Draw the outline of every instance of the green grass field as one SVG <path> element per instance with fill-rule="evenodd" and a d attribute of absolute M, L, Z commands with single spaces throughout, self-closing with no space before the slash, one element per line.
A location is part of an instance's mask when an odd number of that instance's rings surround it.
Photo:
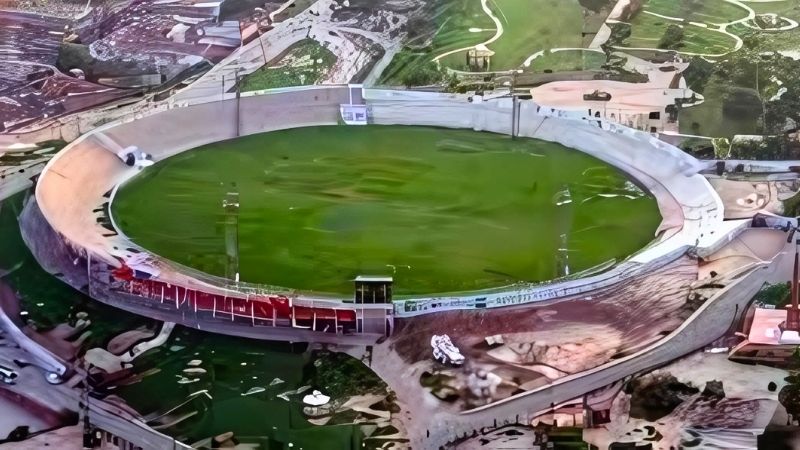
<path fill-rule="evenodd" d="M 551 52 L 547 51 L 544 55 L 533 60 L 530 67 L 534 72 L 543 72 L 546 70 L 550 70 L 554 72 L 573 71 L 600 69 L 607 59 L 605 53 L 582 50 L 566 50 L 568 51 Z"/>
<path fill-rule="evenodd" d="M 683 25 L 684 37 L 679 51 L 702 54 L 721 54 L 731 51 L 735 48 L 736 42 L 732 37 L 718 31 L 688 24 L 684 22 L 677 22 L 640 12 L 631 22 L 631 36 L 624 41 L 624 46 L 634 48 L 657 48 L 659 43 L 667 28 L 673 24 Z"/>
<path fill-rule="evenodd" d="M 723 0 L 648 0 L 644 6 L 644 10 L 657 14 L 671 17 L 680 18 L 694 22 L 714 24 L 723 24 L 747 17 L 749 12 L 746 9 Z"/>
<path fill-rule="evenodd" d="M 323 127 L 287 130 L 212 144 L 161 162 L 123 186 L 112 207 L 116 223 L 137 243 L 168 258 L 214 274 L 225 273 L 221 201 L 233 181 L 240 192 L 240 263 L 242 280 L 324 292 L 352 293 L 352 279 L 359 274 L 394 275 L 398 294 L 450 292 L 496 287 L 519 281 L 540 281 L 558 276 L 556 258 L 564 233 L 572 272 L 629 255 L 650 241 L 661 218 L 653 199 L 636 191 L 620 172 L 589 156 L 556 144 L 527 139 L 513 141 L 503 135 L 431 128 L 370 126 L 366 127 Z M 572 203 L 558 205 L 566 188 L 572 193 Z"/>
<path fill-rule="evenodd" d="M 283 54 L 256 71 L 246 76 L 242 81 L 242 91 L 253 91 L 265 89 L 316 84 L 336 62 L 336 56 L 313 39 L 305 39 L 294 44 Z"/>

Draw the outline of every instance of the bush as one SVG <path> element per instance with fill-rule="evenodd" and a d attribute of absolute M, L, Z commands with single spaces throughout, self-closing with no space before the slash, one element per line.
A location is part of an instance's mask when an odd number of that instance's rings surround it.
<path fill-rule="evenodd" d="M 370 368 L 360 361 L 344 353 L 333 353 L 321 350 L 316 356 L 313 375 L 311 379 L 313 385 L 328 395 L 335 401 L 345 401 L 352 396 L 385 391 L 386 386 L 382 379 L 375 374 Z"/>
<path fill-rule="evenodd" d="M 602 47 L 603 51 L 610 57 L 614 50 L 613 47 L 621 45 L 625 40 L 631 36 L 632 31 L 630 23 L 617 22 L 610 24 L 611 32 L 609 38 Z"/>
<path fill-rule="evenodd" d="M 737 141 L 731 148 L 730 157 L 734 159 L 761 160 L 785 160 L 798 159 L 800 154 L 790 143 L 789 139 L 784 135 L 777 135 L 773 136 L 764 136 L 761 141 L 747 141 L 741 142 Z"/>
<path fill-rule="evenodd" d="M 800 194 L 795 194 L 795 195 L 783 201 L 784 210 L 783 213 L 784 216 L 792 217 L 796 217 L 800 216 Z M 788 293 L 788 287 L 787 290 Z"/>
<path fill-rule="evenodd" d="M 443 71 L 434 62 L 430 61 L 404 74 L 403 75 L 401 80 L 404 85 L 408 87 L 415 86 L 425 86 L 435 84 L 441 81 L 444 75 Z"/>
<path fill-rule="evenodd" d="M 668 26 L 658 45 L 658 49 L 667 49 L 676 50 L 683 46 L 682 42 L 684 35 L 684 29 L 678 25 L 673 24 Z"/>
<path fill-rule="evenodd" d="M 92 64 L 94 63 L 94 59 L 91 55 L 89 47 L 85 45 L 63 42 L 60 46 L 56 65 L 61 71 L 66 72 L 74 68 L 82 69 L 88 76 L 91 72 Z"/>
<path fill-rule="evenodd" d="M 758 93 L 753 89 L 738 87 L 728 87 L 723 98 L 723 113 L 728 116 L 739 119 L 756 119 L 760 117 L 763 111 L 762 101 Z"/>
<path fill-rule="evenodd" d="M 781 307 L 788 303 L 787 301 L 790 293 L 790 288 L 784 283 L 770 284 L 768 283 L 755 295 L 754 300 L 764 304 L 773 305 L 777 307 Z"/>

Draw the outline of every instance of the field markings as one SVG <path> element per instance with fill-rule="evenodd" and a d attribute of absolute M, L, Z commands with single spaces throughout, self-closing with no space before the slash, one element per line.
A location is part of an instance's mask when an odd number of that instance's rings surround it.
<path fill-rule="evenodd" d="M 492 0 L 492 2 L 495 6 L 502 16 L 507 26 L 509 23 L 509 22 L 504 12 L 497 2 L 496 0 Z"/>

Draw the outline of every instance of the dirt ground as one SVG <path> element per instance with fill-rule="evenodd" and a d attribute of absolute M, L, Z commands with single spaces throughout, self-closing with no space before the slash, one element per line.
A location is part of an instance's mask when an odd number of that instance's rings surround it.
<path fill-rule="evenodd" d="M 612 356 L 620 357 L 644 341 L 659 337 L 674 329 L 682 320 L 675 314 L 686 305 L 685 292 L 697 278 L 697 262 L 689 258 L 683 258 L 639 279 L 608 288 L 590 297 L 570 298 L 540 305 L 487 311 L 455 311 L 417 317 L 410 320 L 399 319 L 389 345 L 408 363 L 430 359 L 430 337 L 434 334 L 448 334 L 454 343 L 469 358 L 485 359 L 488 347 L 484 340 L 486 336 L 503 335 L 506 348 L 525 342 L 545 344 L 559 347 L 562 352 L 572 353 L 576 357 L 592 357 L 591 352 L 582 352 L 579 347 L 584 345 L 597 349 L 614 349 Z M 583 369 L 572 367 L 555 368 L 568 372 Z M 524 357 L 518 353 L 514 362 L 525 363 Z M 541 363 L 558 363 L 546 357 Z M 494 348 L 493 353 L 497 356 L 503 353 Z M 572 332 L 564 333 L 565 328 Z"/>

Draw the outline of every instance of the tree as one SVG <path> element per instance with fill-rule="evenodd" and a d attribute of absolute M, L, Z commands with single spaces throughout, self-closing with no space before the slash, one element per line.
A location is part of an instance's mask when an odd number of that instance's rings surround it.
<path fill-rule="evenodd" d="M 616 22 L 611 24 L 610 23 L 611 33 L 606 43 L 601 46 L 602 50 L 606 53 L 608 59 L 614 50 L 614 47 L 621 45 L 625 40 L 631 36 L 632 31 L 630 23 Z"/>
<path fill-rule="evenodd" d="M 766 304 L 773 305 L 777 307 L 781 307 L 785 305 L 790 293 L 790 287 L 785 283 L 768 284 L 768 283 L 755 295 L 754 300 Z"/>
<path fill-rule="evenodd" d="M 785 81 L 782 87 L 786 89 L 779 97 L 774 97 L 765 104 L 766 127 L 768 132 L 775 134 L 781 134 L 789 130 L 796 128 L 800 122 L 800 80 L 792 77 L 798 76 L 790 72 L 784 76 Z M 794 70 L 800 70 L 799 66 L 798 68 Z"/>
<path fill-rule="evenodd" d="M 430 61 L 403 74 L 401 82 L 407 87 L 416 86 L 425 86 L 435 84 L 441 81 L 444 75 L 443 71 L 438 66 L 435 62 Z"/>
<path fill-rule="evenodd" d="M 684 28 L 678 25 L 672 24 L 667 27 L 667 28 L 658 45 L 658 49 L 665 49 L 676 50 L 683 46 L 682 41 L 684 37 Z"/>
<path fill-rule="evenodd" d="M 701 57 L 694 57 L 690 62 L 689 67 L 685 70 L 683 74 L 689 87 L 694 91 L 701 94 L 704 92 L 705 87 L 715 70 L 714 64 Z"/>
<path fill-rule="evenodd" d="M 733 86 L 726 89 L 723 99 L 723 112 L 727 115 L 739 119 L 755 119 L 761 116 L 762 112 L 762 102 L 758 92 L 752 89 Z"/>

